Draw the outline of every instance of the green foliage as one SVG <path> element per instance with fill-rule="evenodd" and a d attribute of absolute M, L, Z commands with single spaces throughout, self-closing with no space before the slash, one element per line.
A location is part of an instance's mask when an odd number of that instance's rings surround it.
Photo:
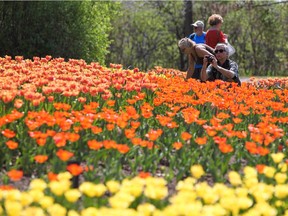
<path fill-rule="evenodd" d="M 197 1 L 193 1 L 193 21 L 200 20 L 204 21 L 206 31 L 209 27 L 207 22 L 210 15 L 214 13 L 221 14 L 224 19 L 222 27 L 222 31 L 229 35 L 229 42 L 236 48 L 236 52 L 231 58 L 239 64 L 240 72 L 240 76 L 254 75 L 256 76 L 285 75 L 288 69 L 287 60 L 288 46 L 286 41 L 288 40 L 288 25 L 286 25 L 288 17 L 288 3 L 271 1 L 252 1 L 209 1 L 203 2 Z M 113 23 L 114 29 L 111 36 L 113 42 L 110 48 L 111 54 L 107 56 L 106 62 L 120 63 L 127 67 L 130 66 L 146 69 L 152 68 L 157 65 L 182 69 L 184 59 L 177 47 L 177 43 L 179 39 L 188 35 L 184 35 L 184 24 L 185 6 L 184 1 L 160 1 L 146 2 L 143 1 L 139 2 L 123 2 L 122 13 L 120 17 Z"/>
<path fill-rule="evenodd" d="M 0 13 L 1 21 L 0 44 L 1 48 L 0 55 L 9 55 L 13 56 L 20 55 L 30 58 L 34 56 L 41 56 L 52 55 L 53 57 L 76 58 L 82 58 L 88 61 L 98 61 L 103 63 L 110 42 L 108 38 L 108 33 L 112 29 L 110 19 L 114 16 L 118 4 L 114 4 L 107 2 L 77 1 L 70 2 L 58 1 L 46 1 L 32 2 L 0 2 Z"/>
<path fill-rule="evenodd" d="M 239 10 L 233 11 L 225 16 L 224 31 L 230 35 L 229 40 L 235 47 L 237 51 L 233 58 L 238 62 L 240 67 L 244 73 L 258 76 L 277 75 L 285 75 L 287 68 L 286 60 L 288 51 L 286 42 L 288 38 L 287 33 L 287 26 L 283 24 L 287 18 L 287 14 L 288 4 L 268 5 L 263 5 L 263 2 L 251 2 L 250 4 L 246 5 Z"/>
<path fill-rule="evenodd" d="M 182 26 L 183 22 L 183 14 L 178 13 L 177 11 L 181 11 L 183 3 L 181 2 L 136 2 L 124 2 L 122 6 L 122 14 L 114 23 L 114 29 L 111 35 L 113 42 L 110 48 L 111 52 L 107 59 L 107 62 L 120 63 L 124 65 L 124 67 L 138 67 L 143 70 L 145 69 L 152 68 L 157 65 L 163 65 L 176 68 L 178 67 L 178 50 L 177 43 L 178 39 L 176 34 Z"/>

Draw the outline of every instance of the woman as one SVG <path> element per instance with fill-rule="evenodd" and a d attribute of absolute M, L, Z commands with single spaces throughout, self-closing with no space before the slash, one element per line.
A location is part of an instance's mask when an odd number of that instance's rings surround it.
<path fill-rule="evenodd" d="M 201 68 L 200 70 L 195 69 L 195 64 L 203 64 L 203 59 L 205 56 L 209 56 L 214 55 L 214 49 L 209 46 L 205 44 L 196 44 L 195 42 L 188 38 L 183 38 L 178 42 L 178 46 L 183 53 L 187 54 L 188 58 L 188 67 L 186 79 L 192 78 L 199 79 L 200 79 Z"/>
<path fill-rule="evenodd" d="M 206 34 L 206 39 L 205 43 L 209 46 L 213 48 L 219 43 L 226 43 L 226 37 L 221 30 L 220 31 L 223 22 L 223 18 L 218 14 L 214 14 L 209 17 L 208 22 L 211 27 L 209 29 Z"/>

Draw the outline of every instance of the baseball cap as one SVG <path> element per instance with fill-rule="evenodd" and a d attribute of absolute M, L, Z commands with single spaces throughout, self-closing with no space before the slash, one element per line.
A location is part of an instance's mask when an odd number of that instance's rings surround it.
<path fill-rule="evenodd" d="M 199 27 L 204 28 L 204 23 L 201 21 L 199 20 L 195 22 L 196 23 L 190 24 L 195 27 Z"/>

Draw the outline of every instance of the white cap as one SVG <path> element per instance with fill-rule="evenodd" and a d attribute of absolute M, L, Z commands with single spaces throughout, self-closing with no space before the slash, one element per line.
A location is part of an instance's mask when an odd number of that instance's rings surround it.
<path fill-rule="evenodd" d="M 196 23 L 190 24 L 195 27 L 200 27 L 204 29 L 204 23 L 201 21 L 199 20 L 195 22 Z"/>

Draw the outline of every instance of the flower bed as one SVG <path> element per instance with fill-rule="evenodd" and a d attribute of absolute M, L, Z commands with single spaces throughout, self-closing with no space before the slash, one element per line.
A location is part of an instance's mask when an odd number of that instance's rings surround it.
<path fill-rule="evenodd" d="M 121 65 L 111 64 L 108 68 L 93 62 L 89 64 L 82 60 L 45 57 L 31 60 L 18 56 L 13 59 L 7 56 L 0 59 L 0 114 L 1 174 L 2 190 L 0 194 L 2 205 L 0 211 L 10 215 L 31 215 L 35 214 L 66 215 L 95 215 L 99 214 L 134 215 L 175 215 L 196 213 L 192 215 L 233 215 L 244 214 L 283 215 L 288 207 L 287 160 L 288 130 L 287 126 L 288 114 L 287 79 L 252 80 L 239 87 L 235 84 L 226 83 L 221 81 L 202 83 L 192 79 L 185 81 L 185 74 L 177 70 L 158 67 L 147 72 L 142 72 L 135 68 L 133 70 L 123 69 Z M 20 188 L 17 183 L 28 178 L 29 188 Z"/>

